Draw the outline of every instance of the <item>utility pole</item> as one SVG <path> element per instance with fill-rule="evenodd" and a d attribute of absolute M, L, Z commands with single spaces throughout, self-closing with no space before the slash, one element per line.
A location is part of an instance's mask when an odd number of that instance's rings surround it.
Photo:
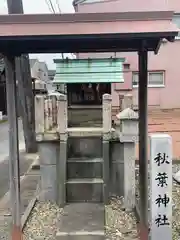
<path fill-rule="evenodd" d="M 25 145 L 26 147 L 26 152 L 31 153 L 37 152 L 37 146 L 35 132 L 35 121 L 34 100 L 34 96 L 32 90 L 32 84 L 30 68 L 29 61 L 29 56 L 27 55 L 21 55 L 21 57 L 16 59 L 16 77 L 18 81 L 18 91 L 20 110 L 20 114 L 22 118 L 24 134 Z M 24 13 L 22 0 L 7 0 L 8 12 L 10 14 L 22 14 Z"/>

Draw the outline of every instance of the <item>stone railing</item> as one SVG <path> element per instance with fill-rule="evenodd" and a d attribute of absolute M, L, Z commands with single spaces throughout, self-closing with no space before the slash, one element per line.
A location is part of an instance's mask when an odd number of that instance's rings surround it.
<path fill-rule="evenodd" d="M 124 196 L 124 204 L 126 209 L 132 209 L 135 204 L 135 146 L 138 139 L 138 114 L 132 110 L 132 95 L 127 95 L 122 98 L 122 111 L 116 116 L 117 120 L 112 129 L 112 120 L 111 116 L 112 110 L 112 99 L 110 94 L 104 94 L 103 97 L 102 116 L 103 122 L 102 127 L 92 128 L 68 128 L 67 99 L 66 95 L 56 93 L 48 96 L 38 95 L 35 97 L 36 123 L 36 135 L 40 157 L 41 181 L 41 200 L 45 201 L 49 200 L 58 202 L 58 204 L 63 206 L 66 202 L 66 175 L 67 169 L 68 138 L 77 136 L 80 137 L 102 136 L 103 159 L 104 201 L 108 204 L 109 194 L 114 193 L 120 196 Z"/>
<path fill-rule="evenodd" d="M 63 110 L 67 108 L 61 105 L 67 104 L 66 103 L 66 96 L 62 94 L 58 94 L 54 93 L 55 94 L 45 95 L 36 95 L 35 98 L 35 108 L 36 128 L 36 134 L 38 135 L 51 133 L 55 133 L 60 131 L 62 127 L 63 123 L 63 119 L 62 114 L 65 114 Z"/>

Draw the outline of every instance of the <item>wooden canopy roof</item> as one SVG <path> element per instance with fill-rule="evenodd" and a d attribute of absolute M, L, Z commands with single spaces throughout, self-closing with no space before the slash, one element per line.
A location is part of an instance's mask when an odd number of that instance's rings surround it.
<path fill-rule="evenodd" d="M 173 12 L 166 11 L 162 12 L 137 12 L 115 13 L 91 13 L 57 14 L 7 15 L 0 15 L 0 52 L 10 52 L 14 54 L 27 53 L 43 53 L 47 52 L 51 53 L 64 52 L 91 52 L 136 51 L 141 47 L 143 40 L 148 51 L 157 51 L 161 41 L 164 38 L 169 41 L 173 41 L 179 30 L 172 22 Z"/>

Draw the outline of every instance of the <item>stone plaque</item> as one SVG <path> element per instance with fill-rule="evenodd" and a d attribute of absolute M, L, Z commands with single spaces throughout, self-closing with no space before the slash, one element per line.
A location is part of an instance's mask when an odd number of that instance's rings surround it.
<path fill-rule="evenodd" d="M 172 140 L 170 136 L 166 134 L 152 134 L 150 137 L 150 183 L 151 181 L 150 188 L 150 238 L 153 240 L 161 240 L 159 239 L 168 240 L 172 240 Z"/>

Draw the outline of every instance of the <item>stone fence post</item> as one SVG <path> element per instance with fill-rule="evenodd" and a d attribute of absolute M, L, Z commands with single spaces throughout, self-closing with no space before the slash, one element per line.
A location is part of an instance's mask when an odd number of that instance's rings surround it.
<path fill-rule="evenodd" d="M 104 203 L 107 204 L 109 199 L 109 180 L 110 158 L 109 160 L 110 150 L 109 141 L 111 137 L 112 119 L 112 96 L 109 94 L 104 94 L 103 97 L 103 178 L 104 182 L 103 187 Z"/>
<path fill-rule="evenodd" d="M 124 96 L 122 100 L 122 110 L 127 109 L 125 108 L 129 108 L 133 109 L 133 98 L 132 94 L 128 94 L 124 95 Z"/>
<path fill-rule="evenodd" d="M 67 142 L 68 138 L 67 127 L 68 122 L 67 115 L 67 96 L 63 94 L 60 94 L 59 96 L 58 107 L 58 129 L 60 140 L 60 151 L 58 163 L 57 168 L 57 176 L 58 190 L 58 203 L 60 206 L 64 206 L 66 202 L 66 172 L 67 152 Z"/>
<path fill-rule="evenodd" d="M 124 170 L 123 168 L 124 178 L 123 188 L 124 190 L 124 205 L 127 210 L 128 210 L 132 209 L 135 205 L 135 146 L 138 136 L 138 114 L 130 108 L 126 108 L 121 112 L 117 115 L 117 117 L 121 123 L 120 126 L 120 133 L 119 137 L 120 141 L 123 145 L 123 154 Z"/>
<path fill-rule="evenodd" d="M 35 98 L 36 123 L 36 137 L 38 144 L 39 157 L 40 165 L 40 193 L 39 197 L 40 201 L 48 201 L 57 202 L 57 175 L 56 171 L 59 154 L 59 137 L 57 133 L 57 111 L 56 106 L 57 100 L 56 96 L 50 96 L 37 95 Z"/>
<path fill-rule="evenodd" d="M 44 113 L 45 115 L 44 109 L 44 105 L 45 97 L 42 95 L 36 95 L 35 98 L 35 126 L 36 134 L 40 134 L 44 132 L 45 118 Z"/>

